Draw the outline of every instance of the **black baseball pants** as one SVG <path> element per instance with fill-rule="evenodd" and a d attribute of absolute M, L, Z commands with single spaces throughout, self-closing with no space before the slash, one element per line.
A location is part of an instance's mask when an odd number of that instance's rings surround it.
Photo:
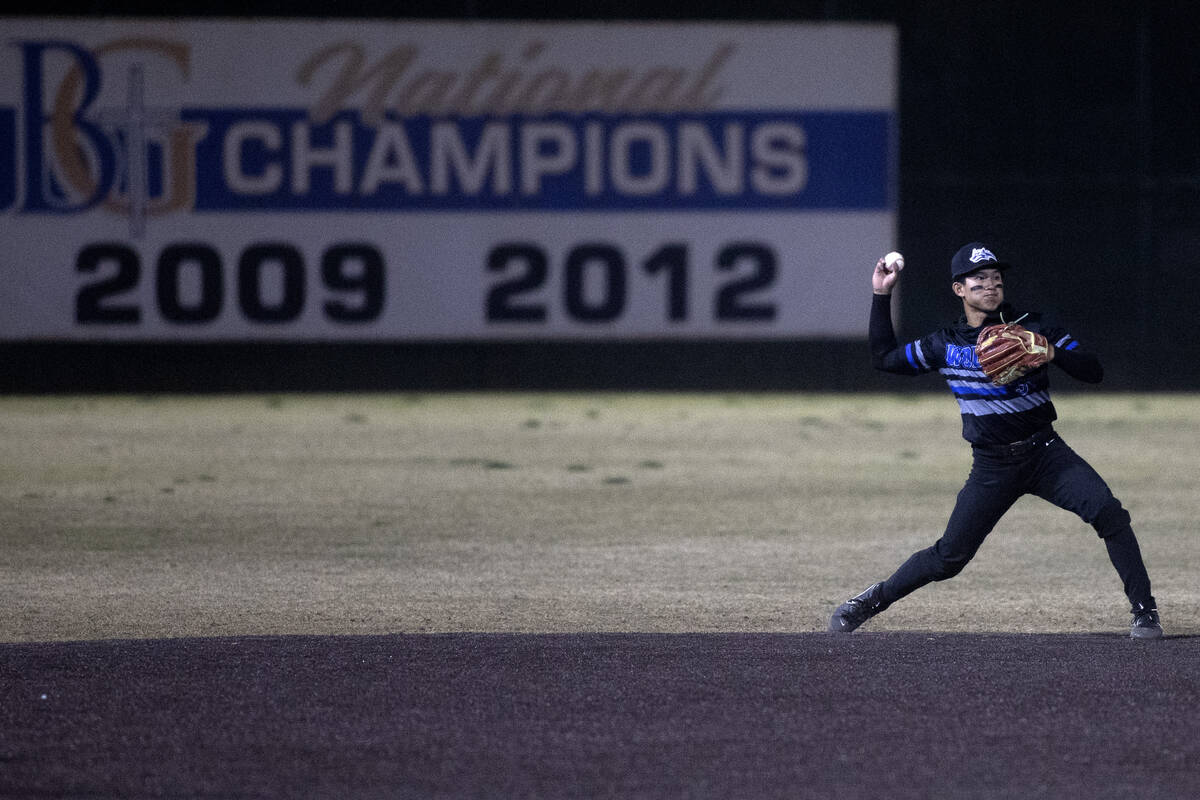
<path fill-rule="evenodd" d="M 1128 514 L 1098 473 L 1049 428 L 1029 441 L 1029 447 L 973 448 L 973 465 L 942 536 L 933 546 L 915 553 L 881 586 L 881 599 L 888 605 L 933 581 L 945 580 L 959 574 L 1000 519 L 1022 495 L 1033 494 L 1074 513 L 1093 527 L 1104 542 L 1132 607 L 1155 608 L 1150 582 Z"/>

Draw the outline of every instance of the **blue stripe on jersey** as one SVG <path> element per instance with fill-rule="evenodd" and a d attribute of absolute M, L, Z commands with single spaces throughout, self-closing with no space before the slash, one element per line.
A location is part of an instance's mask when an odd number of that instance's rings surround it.
<path fill-rule="evenodd" d="M 1005 387 L 996 385 L 991 383 L 984 383 L 950 380 L 947 382 L 952 391 L 956 396 L 979 395 L 1007 396 L 1009 393 Z"/>
<path fill-rule="evenodd" d="M 1073 339 L 1068 333 L 1053 344 L 1057 348 L 1062 348 L 1069 351 L 1078 348 L 1078 341 Z"/>
<path fill-rule="evenodd" d="M 919 370 L 926 371 L 931 368 L 926 359 L 919 340 L 915 340 L 906 346 L 906 356 L 913 367 Z"/>

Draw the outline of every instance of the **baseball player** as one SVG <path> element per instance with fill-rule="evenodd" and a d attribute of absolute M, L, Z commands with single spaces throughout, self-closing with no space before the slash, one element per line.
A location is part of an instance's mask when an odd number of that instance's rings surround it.
<path fill-rule="evenodd" d="M 1084 383 L 1098 383 L 1104 375 L 1099 360 L 1049 316 L 1030 312 L 1019 317 L 1023 338 L 1042 342 L 1028 372 L 1000 386 L 981 368 L 976 345 L 981 329 L 994 323 L 1016 322 L 1019 316 L 1005 300 L 1003 278 L 1010 266 L 983 243 L 973 242 L 958 250 L 951 260 L 952 291 L 962 300 L 963 314 L 957 323 L 900 346 L 891 323 L 890 296 L 903 266 L 903 259 L 881 258 L 874 267 L 869 339 L 874 367 L 891 373 L 911 375 L 940 371 L 960 406 L 964 438 L 972 444 L 973 464 L 944 532 L 934 545 L 913 554 L 890 576 L 839 606 L 832 615 L 828 630 L 847 634 L 903 597 L 931 582 L 952 578 L 966 566 L 1000 518 L 1022 496 L 1030 493 L 1077 514 L 1097 531 L 1120 578 L 1132 611 L 1131 637 L 1141 639 L 1160 638 L 1163 634 L 1151 586 L 1129 515 L 1098 473 L 1068 446 L 1051 426 L 1057 416 L 1049 394 L 1049 363 Z"/>

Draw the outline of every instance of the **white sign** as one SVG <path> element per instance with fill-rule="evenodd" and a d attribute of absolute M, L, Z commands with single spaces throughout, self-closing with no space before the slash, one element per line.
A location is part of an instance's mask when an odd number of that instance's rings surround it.
<path fill-rule="evenodd" d="M 887 25 L 773 24 L 43 20 L 5 19 L 0 64 L 0 339 L 131 340 L 400 340 L 840 337 L 865 335 L 864 277 L 878 256 L 895 246 L 896 31 Z"/>

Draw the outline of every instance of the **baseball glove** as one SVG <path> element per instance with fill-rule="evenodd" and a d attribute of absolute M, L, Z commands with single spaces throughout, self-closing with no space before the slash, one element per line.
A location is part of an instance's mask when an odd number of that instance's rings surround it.
<path fill-rule="evenodd" d="M 980 366 L 993 383 L 1001 385 L 1010 383 L 1047 362 L 1049 357 L 1049 350 L 1046 338 L 1039 333 L 1033 332 L 1015 323 L 990 325 L 979 332 L 977 341 L 976 352 Z"/>

